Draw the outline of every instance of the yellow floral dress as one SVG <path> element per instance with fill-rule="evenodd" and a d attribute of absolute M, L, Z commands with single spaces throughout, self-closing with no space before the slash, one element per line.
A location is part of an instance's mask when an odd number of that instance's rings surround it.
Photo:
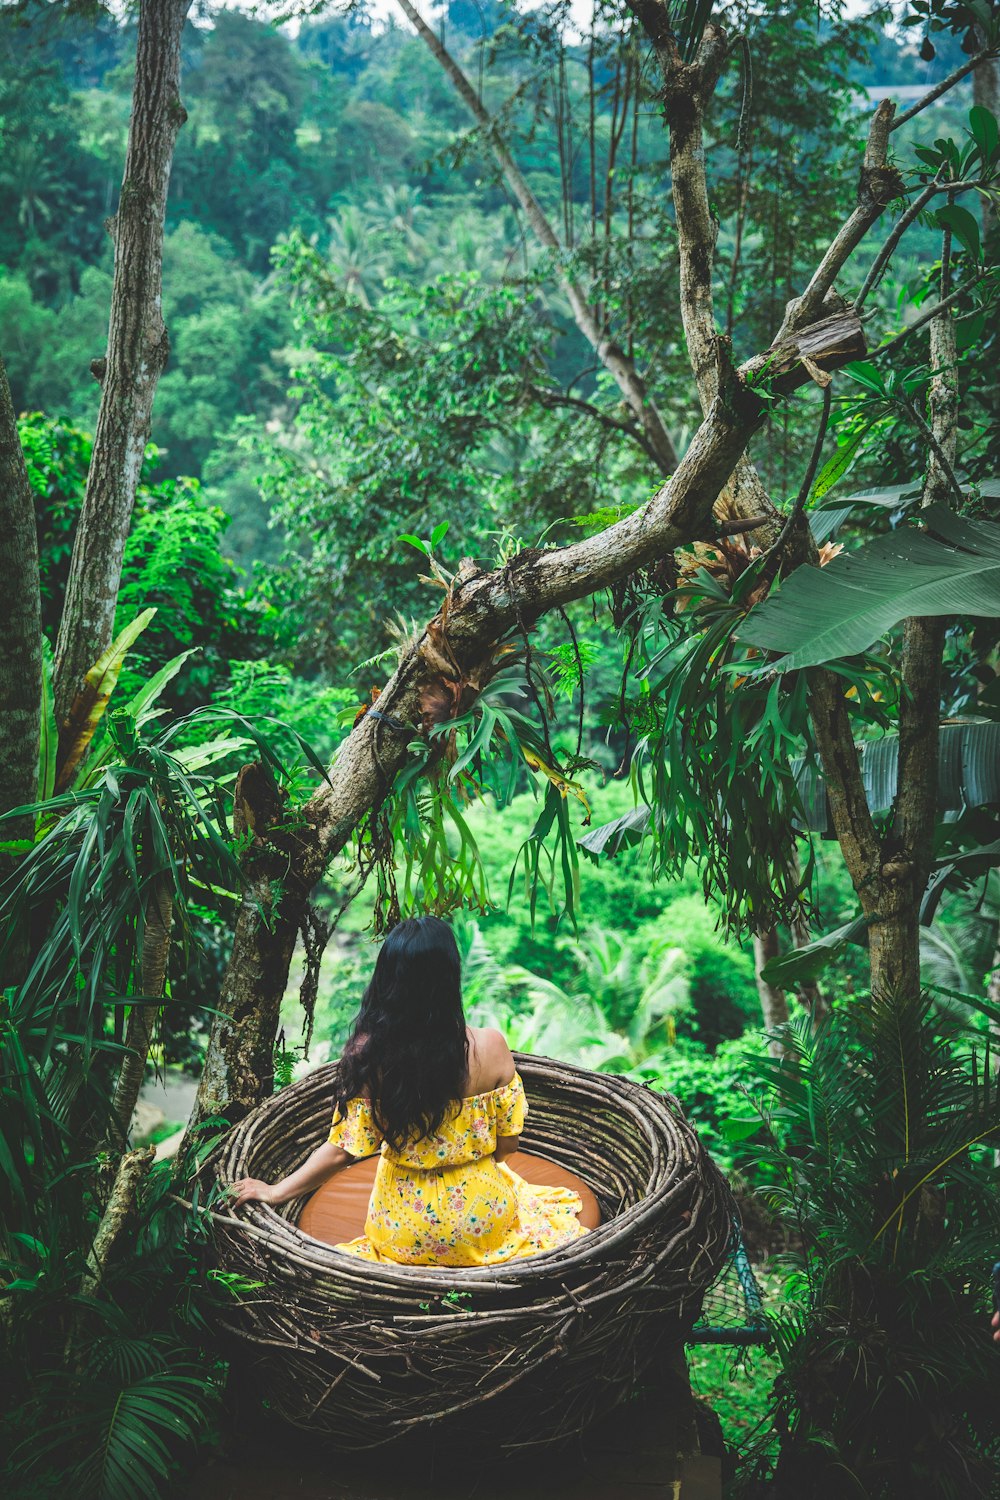
<path fill-rule="evenodd" d="M 349 1100 L 344 1114 L 335 1108 L 329 1140 L 357 1158 L 381 1151 L 363 1235 L 334 1247 L 368 1260 L 417 1265 L 482 1266 L 551 1250 L 588 1232 L 576 1217 L 582 1206 L 579 1194 L 563 1187 L 534 1187 L 493 1156 L 498 1136 L 520 1136 L 527 1111 L 523 1082 L 517 1072 L 509 1084 L 461 1100 L 461 1107 L 432 1134 L 412 1141 L 399 1151 L 392 1150 L 378 1129 L 370 1102 L 361 1096 Z"/>

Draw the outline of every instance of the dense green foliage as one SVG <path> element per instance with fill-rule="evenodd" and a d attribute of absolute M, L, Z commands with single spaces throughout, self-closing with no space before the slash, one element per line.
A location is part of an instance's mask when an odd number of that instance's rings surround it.
<path fill-rule="evenodd" d="M 755 1169 L 773 1182 L 764 1194 L 799 1240 L 792 1263 L 801 1296 L 774 1319 L 775 1344 L 782 1370 L 775 1387 L 777 1428 L 785 1435 L 773 1494 L 841 1496 L 849 1484 L 859 1494 L 888 1498 L 898 1494 L 899 1454 L 904 1449 L 914 1492 L 951 1497 L 990 1493 L 1000 1444 L 993 1369 L 995 1350 L 984 1336 L 982 1309 L 1000 1227 L 994 1142 L 1000 1129 L 1000 1098 L 989 1050 L 969 1048 L 922 996 L 899 1004 L 851 1002 L 813 1036 L 801 1021 L 792 1028 L 792 1057 L 762 1069 L 768 1086 L 759 1105 L 768 1141 L 755 1152 Z"/>
<path fill-rule="evenodd" d="M 200 1282 L 198 1217 L 169 1198 L 170 1171 L 158 1166 L 143 1191 L 129 1247 L 95 1284 L 87 1264 L 120 1147 L 108 1120 L 128 1001 L 139 996 L 152 890 L 171 886 L 176 930 L 150 1059 L 197 1069 L 228 956 L 248 839 L 233 828 L 233 781 L 243 759 L 258 754 L 277 776 L 287 829 L 360 708 L 369 703 L 465 558 L 503 568 L 521 551 L 593 534 L 646 501 L 662 476 L 572 317 L 560 273 L 589 286 L 600 329 L 633 357 L 681 451 L 700 416 L 677 308 L 678 244 L 654 74 L 629 13 L 600 0 L 589 28 L 564 6 L 454 3 L 440 22 L 448 46 L 478 84 L 565 248 L 562 260 L 533 241 L 477 129 L 419 39 L 394 24 L 320 13 L 283 32 L 230 7 L 185 30 L 183 95 L 189 117 L 176 145 L 164 248 L 164 307 L 171 343 L 124 560 L 116 629 L 136 633 L 88 756 L 56 797 L 43 754 L 36 838 L 0 896 L 0 949 L 13 973 L 28 933 L 33 966 L 0 997 L 1 1316 L 20 1384 L 5 1425 L 22 1437 L 8 1475 L 15 1493 L 46 1493 L 70 1479 L 81 1496 L 157 1496 L 211 1428 L 225 1371 L 207 1334 L 205 1299 L 248 1289 Z M 800 1253 L 775 1330 L 774 1420 L 743 1474 L 775 1472 L 789 1494 L 829 1494 L 829 1455 L 866 1495 L 884 1497 L 890 1445 L 938 1412 L 913 1470 L 929 1493 L 956 1494 L 996 1451 L 995 1396 L 984 1326 L 986 1265 L 1000 1248 L 992 1154 L 969 1140 L 996 1130 L 993 1075 L 966 1051 L 986 1030 L 981 1001 L 996 955 L 1000 793 L 993 783 L 937 826 L 934 907 L 921 935 L 925 997 L 890 1023 L 868 1005 L 863 923 L 838 845 L 811 822 L 794 769 L 814 748 L 799 661 L 760 660 L 759 629 L 783 629 L 849 680 L 852 732 L 869 746 L 899 729 L 901 621 L 916 609 L 904 549 L 940 545 L 914 536 L 931 376 L 926 329 L 886 359 L 877 350 L 953 284 L 980 278 L 958 302 L 959 489 L 967 520 L 993 520 L 997 479 L 995 227 L 981 231 L 976 198 L 932 203 L 870 293 L 872 357 L 837 380 L 819 472 L 802 490 L 813 532 L 876 569 L 884 612 L 861 643 L 830 604 L 820 633 L 792 618 L 794 587 L 775 589 L 749 536 L 667 557 L 610 592 L 514 630 L 472 705 L 450 701 L 384 801 L 330 870 L 315 899 L 335 930 L 318 977 L 298 949 L 277 1044 L 276 1086 L 341 1045 L 372 967 L 372 940 L 402 910 L 450 912 L 459 938 L 470 1018 L 502 1029 L 511 1044 L 626 1074 L 676 1094 L 717 1160 L 769 1200 Z M 88 367 L 105 343 L 113 254 L 101 220 L 114 209 L 128 125 L 134 21 L 40 2 L 0 11 L 0 336 L 38 515 L 44 635 L 55 642 L 100 394 Z M 737 3 L 721 8 L 742 32 L 707 118 L 709 189 L 717 229 L 716 316 L 740 359 L 764 348 L 852 202 L 864 130 L 858 87 L 940 77 L 964 57 L 954 6 L 914 7 L 915 41 L 887 25 L 888 6 Z M 909 189 L 976 176 L 996 190 L 1000 146 L 967 81 L 894 138 Z M 815 933 L 850 932 L 796 974 L 790 1061 L 767 1059 L 752 935 L 773 918 L 786 953 L 803 912 Z M 970 714 L 996 730 L 997 619 L 968 616 L 956 571 L 945 650 L 944 715 Z M 817 390 L 777 403 L 753 453 L 779 506 L 800 490 L 822 400 Z M 650 814 L 589 851 L 578 840 L 634 810 Z M 969 553 L 977 578 L 996 530 L 984 526 Z M 833 1016 L 815 1031 L 795 992 Z M 841 288 L 856 293 L 876 236 Z"/>

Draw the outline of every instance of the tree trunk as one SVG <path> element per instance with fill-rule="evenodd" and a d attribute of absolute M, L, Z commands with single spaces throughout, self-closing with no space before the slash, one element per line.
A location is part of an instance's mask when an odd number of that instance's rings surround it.
<path fill-rule="evenodd" d="M 125 1041 L 126 1052 L 118 1075 L 113 1104 L 113 1112 L 122 1141 L 127 1140 L 143 1080 L 153 1026 L 159 1006 L 155 1003 L 132 1005 L 129 1009 Z M 145 914 L 141 946 L 141 982 L 143 995 L 160 997 L 164 990 L 169 956 L 173 909 L 173 890 L 170 874 L 158 876 L 149 894 Z"/>
<path fill-rule="evenodd" d="M 937 802 L 942 651 L 946 621 L 939 617 L 911 617 L 904 622 L 901 676 L 904 691 L 900 700 L 898 785 L 881 868 L 876 913 L 869 926 L 873 996 L 897 994 L 910 998 L 920 989 L 919 910 L 931 869 Z M 933 372 L 929 396 L 930 426 L 947 465 L 953 467 L 957 451 L 958 417 L 957 353 L 954 321 L 949 309 L 932 320 L 930 327 L 930 361 Z M 931 450 L 922 495 L 922 508 L 934 503 L 946 504 L 953 499 L 949 470 Z"/>
<path fill-rule="evenodd" d="M 1000 120 L 1000 59 L 992 57 L 980 62 L 972 72 L 974 104 L 985 109 Z M 988 194 L 980 194 L 980 203 L 984 238 L 996 220 L 998 211 L 994 199 Z M 980 27 L 975 27 L 981 46 L 985 41 L 985 37 Z"/>
<path fill-rule="evenodd" d="M 551 253 L 578 328 L 601 363 L 615 381 L 663 475 L 672 474 L 678 463 L 678 454 L 662 419 L 628 353 L 602 333 L 587 296 L 565 268 L 567 254 L 479 96 L 452 55 L 409 0 L 398 0 L 399 6 L 445 72 L 483 132 L 511 190 L 540 244 Z"/>
<path fill-rule="evenodd" d="M 115 264 L 106 358 L 91 366 L 103 387 L 84 501 L 77 527 L 56 653 L 54 699 L 61 744 L 71 737 L 71 709 L 86 672 L 112 639 L 123 554 L 150 425 L 154 393 L 168 355 L 168 339 L 161 312 L 162 250 L 165 209 L 174 143 L 186 115 L 180 100 L 180 40 L 191 0 L 144 0 L 140 7 L 135 76 L 127 153 L 118 211 L 110 225 L 115 248 Z"/>
<path fill-rule="evenodd" d="M 37 799 L 41 713 L 42 663 L 39 565 L 34 500 L 19 439 L 5 366 L 0 358 L 0 572 L 7 602 L 0 614 L 0 814 Z M 35 823 L 31 815 L 3 823 L 0 835 L 4 840 L 32 839 Z M 6 872 L 6 860 L 0 855 L 0 879 Z"/>
<path fill-rule="evenodd" d="M 232 952 L 227 968 L 200 1081 L 192 1125 L 219 1116 L 236 1123 L 273 1092 L 275 1039 L 278 1031 L 280 1009 L 304 905 L 282 903 L 283 910 L 270 926 L 263 921 L 257 902 L 268 905 L 273 901 L 269 882 L 261 881 L 246 890 L 237 919 Z"/>
<path fill-rule="evenodd" d="M 789 1023 L 789 1013 L 786 996 L 783 990 L 770 984 L 762 975 L 762 970 L 768 961 L 778 956 L 779 951 L 777 926 L 755 930 L 753 937 L 755 974 L 765 1028 L 770 1032 Z M 769 1050 L 772 1056 L 777 1057 L 784 1055 L 785 1047 L 779 1038 L 772 1038 L 769 1043 Z"/>
<path fill-rule="evenodd" d="M 0 358 L 0 574 L 3 578 L 10 606 L 0 611 L 0 814 L 36 801 L 38 790 L 43 670 L 38 547 L 34 500 L 20 443 L 5 366 Z M 7 947 L 7 970 L 0 978 L 0 984 L 17 984 L 25 975 L 30 955 L 28 932 L 18 930 Z M 28 815 L 0 822 L 0 841 L 33 840 L 34 818 Z M 18 855 L 0 851 L 0 885 L 16 867 Z"/>
<path fill-rule="evenodd" d="M 310 861 L 310 841 L 284 829 L 284 802 L 270 769 L 259 760 L 244 767 L 237 778 L 234 795 L 233 825 L 236 836 L 249 836 L 250 845 L 242 860 L 246 883 L 235 929 L 233 949 L 224 979 L 192 1120 L 199 1121 L 221 1116 L 235 1122 L 273 1091 L 274 1049 L 281 1006 L 296 938 L 306 910 L 310 888 L 321 871 Z"/>
<path fill-rule="evenodd" d="M 120 1160 L 110 1194 L 89 1254 L 81 1286 L 81 1295 L 91 1299 L 99 1288 L 107 1269 L 114 1259 L 123 1236 L 127 1233 L 134 1215 L 140 1186 L 152 1167 L 155 1155 L 154 1148 L 149 1146 L 126 1153 Z"/>

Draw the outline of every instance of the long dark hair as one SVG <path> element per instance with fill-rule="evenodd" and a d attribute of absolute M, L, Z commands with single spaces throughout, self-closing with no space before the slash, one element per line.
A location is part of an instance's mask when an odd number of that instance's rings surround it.
<path fill-rule="evenodd" d="M 468 1039 L 461 995 L 460 958 L 454 936 L 445 922 L 432 916 L 402 920 L 388 934 L 379 953 L 354 1026 L 339 1065 L 337 1088 L 341 1110 L 353 1096 L 368 1094 L 380 1129 L 391 1147 L 399 1149 L 411 1138 L 433 1134 L 463 1095 L 468 1066 Z"/>

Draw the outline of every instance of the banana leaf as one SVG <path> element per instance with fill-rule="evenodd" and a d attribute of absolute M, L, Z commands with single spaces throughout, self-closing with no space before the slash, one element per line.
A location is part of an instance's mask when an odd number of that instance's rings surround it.
<path fill-rule="evenodd" d="M 914 615 L 946 615 L 1000 617 L 1000 523 L 960 517 L 937 503 L 919 512 L 929 529 L 901 528 L 831 560 L 824 568 L 799 567 L 772 595 L 751 610 L 736 634 L 741 641 L 780 655 L 778 660 L 763 661 L 755 673 L 787 672 L 858 654 L 868 648 L 902 619 Z"/>
<path fill-rule="evenodd" d="M 767 962 L 761 970 L 761 976 L 769 983 L 779 988 L 789 988 L 796 984 L 813 982 L 849 942 L 866 945 L 867 918 L 860 915 L 840 927 Z"/>
<path fill-rule="evenodd" d="M 590 831 L 576 841 L 578 845 L 595 863 L 599 863 L 601 856 L 617 854 L 622 848 L 632 847 L 640 843 L 648 829 L 651 815 L 648 806 L 640 805 L 623 815 Z"/>

